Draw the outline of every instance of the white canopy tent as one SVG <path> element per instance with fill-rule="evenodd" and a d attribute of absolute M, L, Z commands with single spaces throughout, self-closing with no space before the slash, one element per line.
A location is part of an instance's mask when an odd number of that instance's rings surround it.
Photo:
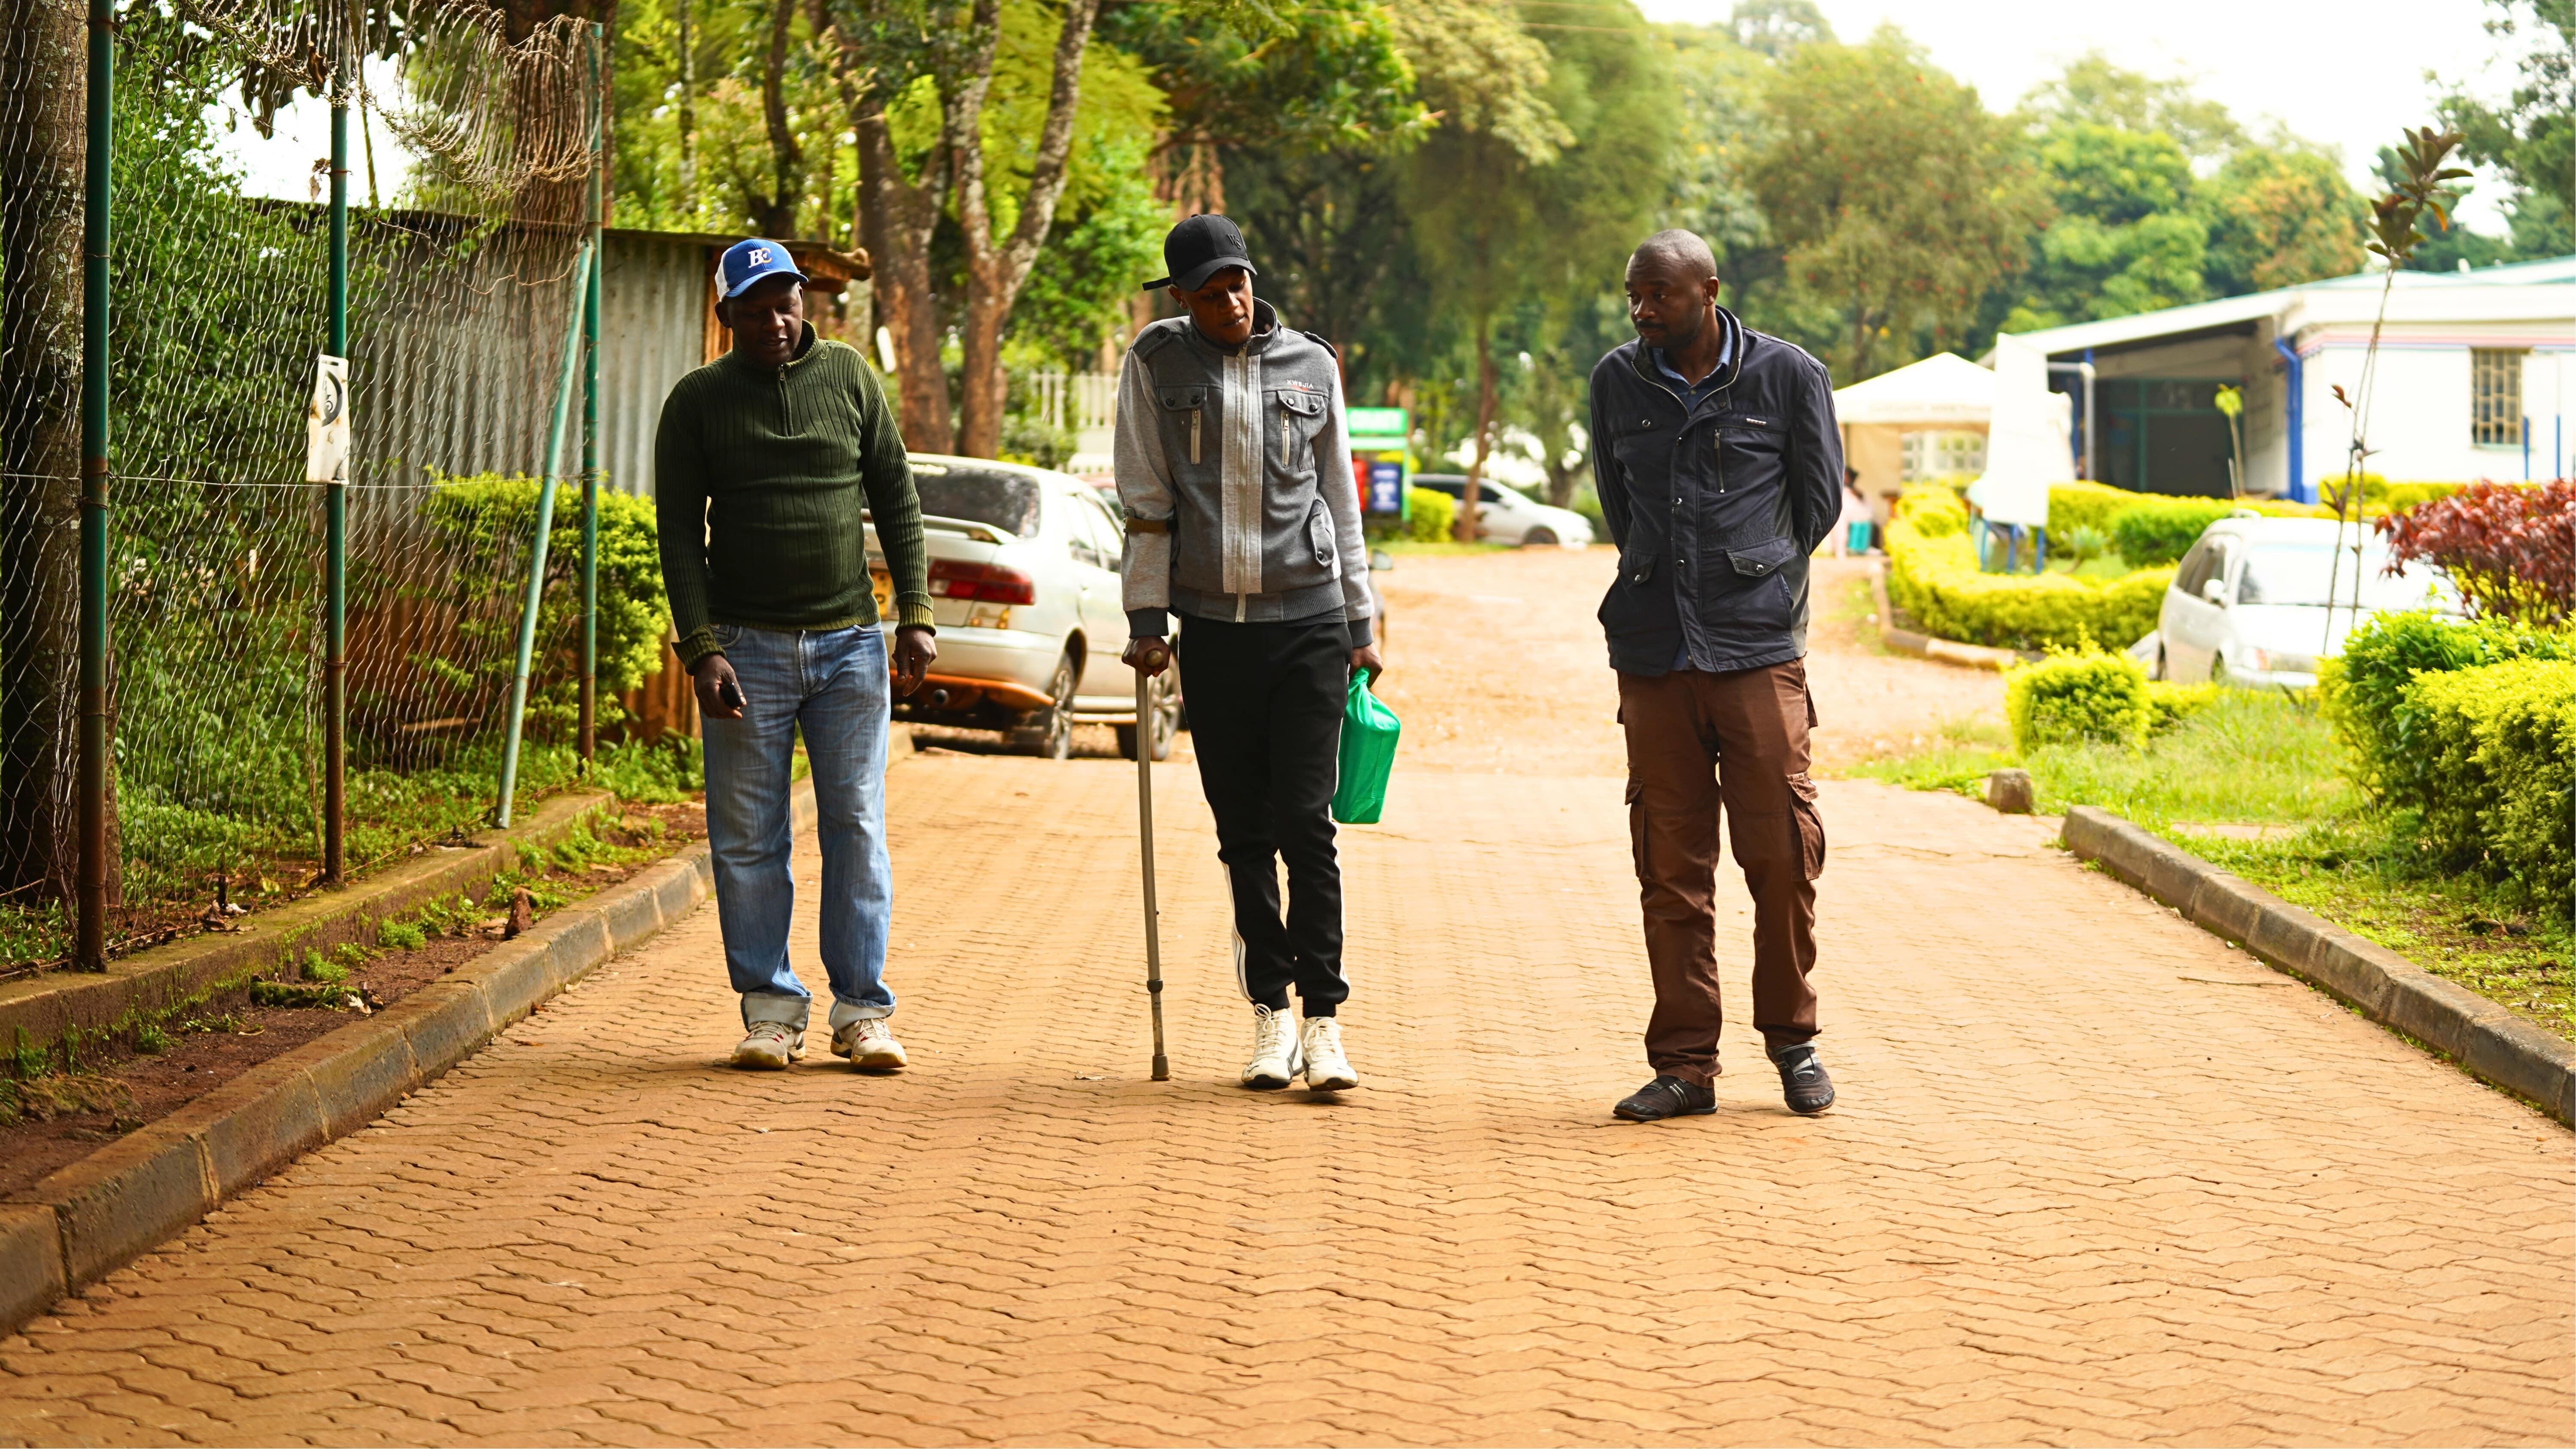
<path fill-rule="evenodd" d="M 1885 522 L 1903 482 L 1907 433 L 1978 435 L 1986 433 L 1994 405 L 1996 374 L 1954 353 L 1943 353 L 1836 391 L 1833 396 L 1847 464 L 1859 474 L 1859 484 L 1875 519 Z"/>

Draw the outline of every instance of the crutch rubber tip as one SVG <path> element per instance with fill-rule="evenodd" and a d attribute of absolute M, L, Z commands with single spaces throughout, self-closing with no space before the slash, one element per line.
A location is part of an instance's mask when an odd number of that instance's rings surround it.
<path fill-rule="evenodd" d="M 1169 1081 L 1169 1069 L 1167 1057 L 1158 1054 L 1153 1060 L 1152 1075 L 1152 1081 Z"/>

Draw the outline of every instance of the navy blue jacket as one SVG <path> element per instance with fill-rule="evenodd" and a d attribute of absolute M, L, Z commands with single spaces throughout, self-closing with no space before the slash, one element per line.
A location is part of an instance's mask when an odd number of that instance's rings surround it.
<path fill-rule="evenodd" d="M 1717 386 L 1692 407 L 1658 371 L 1642 342 L 1623 343 L 1597 364 L 1590 381 L 1592 467 L 1605 524 L 1620 550 L 1620 570 L 1599 610 L 1614 670 L 1653 677 L 1680 666 L 1713 673 L 1754 668 L 1802 658 L 1809 612 L 1808 557 L 1840 519 L 1844 461 L 1827 372 L 1820 362 L 1793 344 L 1746 328 L 1722 307 L 1715 314 L 1732 342 Z"/>

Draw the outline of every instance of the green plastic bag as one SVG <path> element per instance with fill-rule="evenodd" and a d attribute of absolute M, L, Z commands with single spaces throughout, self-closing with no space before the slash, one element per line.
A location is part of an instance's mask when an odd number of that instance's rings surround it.
<path fill-rule="evenodd" d="M 1399 718 L 1369 691 L 1367 674 L 1362 670 L 1351 675 L 1339 751 L 1339 782 L 1331 804 L 1332 817 L 1341 824 L 1372 824 L 1380 821 L 1401 729 Z"/>

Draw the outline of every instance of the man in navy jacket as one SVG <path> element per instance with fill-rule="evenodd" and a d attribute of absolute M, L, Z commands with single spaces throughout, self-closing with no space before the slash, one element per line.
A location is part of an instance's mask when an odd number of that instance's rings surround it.
<path fill-rule="evenodd" d="M 1755 905 L 1753 1014 L 1792 1110 L 1812 1116 L 1832 1105 L 1834 1088 L 1817 1058 L 1813 880 L 1822 870 L 1826 843 L 1809 770 L 1808 732 L 1815 720 L 1803 666 L 1809 607 L 1808 557 L 1839 520 L 1844 465 L 1826 368 L 1796 345 L 1751 330 L 1717 303 L 1719 285 L 1709 247 L 1689 231 L 1653 235 L 1631 257 L 1625 281 L 1635 340 L 1609 352 L 1591 375 L 1592 454 L 1599 499 L 1621 566 L 1599 612 L 1618 679 L 1630 767 L 1627 796 L 1656 1004 L 1644 1041 L 1656 1078 L 1615 1107 L 1616 1116 L 1639 1121 L 1712 1112 L 1721 1016 L 1713 896 L 1720 814 Z"/>

